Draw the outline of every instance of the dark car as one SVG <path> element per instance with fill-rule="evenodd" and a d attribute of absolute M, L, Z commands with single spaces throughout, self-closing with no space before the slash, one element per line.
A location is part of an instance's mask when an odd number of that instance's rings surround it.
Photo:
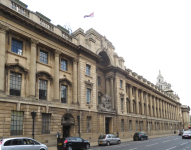
<path fill-rule="evenodd" d="M 89 149 L 90 145 L 89 141 L 87 141 L 79 137 L 66 137 L 64 138 L 60 138 L 59 142 L 58 140 L 57 149 L 60 150 L 65 150 L 80 149 L 82 148 Z"/>
<path fill-rule="evenodd" d="M 133 139 L 134 141 L 137 140 L 144 140 L 144 139 L 148 140 L 148 135 L 147 135 L 143 132 L 138 132 L 133 135 Z"/>

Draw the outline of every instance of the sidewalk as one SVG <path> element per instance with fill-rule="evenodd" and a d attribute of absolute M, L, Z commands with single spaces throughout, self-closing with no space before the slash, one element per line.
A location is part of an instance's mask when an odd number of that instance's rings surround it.
<path fill-rule="evenodd" d="M 153 138 L 162 137 L 171 136 L 176 135 L 178 134 L 165 134 L 163 135 L 153 135 L 149 136 L 149 139 Z M 133 139 L 132 138 L 129 138 L 125 139 L 121 139 L 121 142 L 133 141 Z M 98 142 L 90 142 L 91 147 L 94 146 L 98 146 Z M 57 147 L 55 146 L 50 146 L 52 147 L 48 147 L 48 150 L 57 150 Z"/>

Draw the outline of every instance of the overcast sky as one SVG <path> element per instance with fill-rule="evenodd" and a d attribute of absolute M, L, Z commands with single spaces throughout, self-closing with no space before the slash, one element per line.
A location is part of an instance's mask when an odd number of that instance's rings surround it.
<path fill-rule="evenodd" d="M 191 59 L 191 0 L 114 0 L 55 0 L 20 0 L 28 5 L 28 9 L 35 12 L 37 11 L 51 19 L 51 23 L 56 25 L 58 24 L 62 26 L 69 22 L 71 26 L 72 32 L 81 27 L 85 31 L 91 28 L 93 28 L 102 35 L 105 35 L 108 40 L 114 45 L 116 54 L 117 53 L 125 59 L 125 66 L 135 72 L 141 75 L 149 81 L 155 84 L 160 69 L 165 80 L 172 85 L 172 89 L 179 95 L 182 104 L 191 106 L 190 91 L 191 80 L 190 79 L 191 73 L 190 69 Z M 85 18 L 82 16 L 91 14 L 94 11 L 94 18 Z"/>

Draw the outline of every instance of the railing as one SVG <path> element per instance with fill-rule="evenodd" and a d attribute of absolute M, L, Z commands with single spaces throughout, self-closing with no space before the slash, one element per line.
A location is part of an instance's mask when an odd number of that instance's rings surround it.
<path fill-rule="evenodd" d="M 22 7 L 18 5 L 13 2 L 11 2 L 11 8 L 21 14 L 29 18 L 29 11 Z"/>
<path fill-rule="evenodd" d="M 53 24 L 52 26 L 50 23 L 49 23 L 40 18 L 40 24 L 46 28 L 52 31 L 54 30 Z"/>
<path fill-rule="evenodd" d="M 62 37 L 70 41 L 72 41 L 72 39 L 67 33 L 63 32 L 62 33 Z"/>

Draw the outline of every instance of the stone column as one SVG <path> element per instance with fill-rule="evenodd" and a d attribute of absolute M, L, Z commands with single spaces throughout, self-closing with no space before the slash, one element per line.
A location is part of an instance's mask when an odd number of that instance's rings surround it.
<path fill-rule="evenodd" d="M 170 106 L 172 105 L 168 104 L 168 109 L 169 113 L 168 118 L 171 119 L 171 107 Z"/>
<path fill-rule="evenodd" d="M 156 100 L 154 96 L 154 116 L 157 117 L 156 112 Z"/>
<path fill-rule="evenodd" d="M 0 94 L 2 93 L 4 96 L 5 92 L 4 82 L 5 80 L 5 51 L 6 41 L 5 43 L 6 39 L 6 33 L 9 29 L 8 27 L 1 24 L 0 25 Z"/>
<path fill-rule="evenodd" d="M 106 94 L 110 96 L 109 89 L 109 80 L 110 79 L 106 78 Z"/>
<path fill-rule="evenodd" d="M 143 97 L 143 93 L 142 89 L 140 94 L 141 98 L 141 102 L 142 112 L 141 114 L 144 115 L 144 106 Z"/>
<path fill-rule="evenodd" d="M 129 93 L 130 107 L 130 113 L 133 113 L 133 108 L 132 95 L 132 85 L 130 85 L 129 88 Z"/>
<path fill-rule="evenodd" d="M 110 77 L 111 89 L 111 95 L 112 105 L 112 109 L 116 109 L 114 107 L 114 92 L 113 81 L 113 79 L 114 81 L 113 76 Z M 125 101 L 125 100 L 126 99 L 122 100 Z"/>
<path fill-rule="evenodd" d="M 161 109 L 160 114 L 160 118 L 163 118 L 163 112 L 162 111 L 163 109 L 162 105 L 162 101 L 160 99 L 160 111 Z"/>
<path fill-rule="evenodd" d="M 77 104 L 77 66 L 78 60 L 77 59 L 73 59 L 73 104 Z"/>
<path fill-rule="evenodd" d="M 136 100 L 136 113 L 139 114 L 139 107 L 138 94 L 138 88 L 135 88 L 135 92 Z"/>
<path fill-rule="evenodd" d="M 30 64 L 29 79 L 29 97 L 34 98 L 32 99 L 36 99 L 35 96 L 36 96 L 35 92 L 36 86 L 35 87 L 36 79 L 36 53 L 37 49 L 36 51 L 36 46 L 39 42 L 37 40 L 33 39 L 31 39 L 31 47 L 30 60 Z"/>
<path fill-rule="evenodd" d="M 146 106 L 146 110 L 147 116 L 149 114 L 148 111 L 149 111 L 148 108 L 148 95 L 149 94 L 145 93 L 145 100 Z"/>
<path fill-rule="evenodd" d="M 165 106 L 165 102 L 163 100 L 163 104 L 164 112 L 163 110 L 164 114 L 164 118 L 166 118 L 166 112 L 165 114 L 166 109 Z"/>
<path fill-rule="evenodd" d="M 153 116 L 153 110 L 152 107 L 153 109 L 152 102 L 152 95 L 150 95 L 150 116 Z"/>
<path fill-rule="evenodd" d="M 55 49 L 54 55 L 55 55 L 54 70 L 54 100 L 59 101 L 59 55 L 62 53 L 60 51 L 56 50 Z"/>

